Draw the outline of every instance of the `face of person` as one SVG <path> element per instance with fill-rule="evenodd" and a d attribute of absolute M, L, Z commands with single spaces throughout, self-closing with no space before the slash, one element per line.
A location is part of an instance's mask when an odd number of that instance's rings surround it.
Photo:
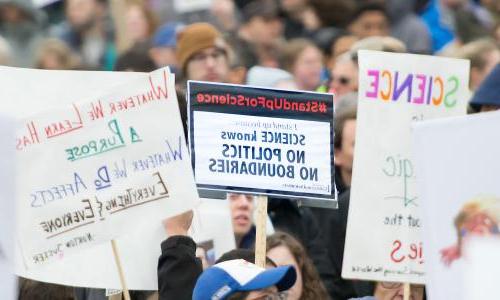
<path fill-rule="evenodd" d="M 233 229 L 236 237 L 242 237 L 249 232 L 252 226 L 253 222 L 253 218 L 252 218 L 254 207 L 254 196 L 250 195 L 231 193 L 229 193 L 228 196 L 230 207 Z"/>
<path fill-rule="evenodd" d="M 145 15 L 141 8 L 137 5 L 133 5 L 128 8 L 126 15 L 126 23 L 127 33 L 130 38 L 133 42 L 143 41 L 147 39 L 149 35 L 150 31 L 149 25 Z"/>
<path fill-rule="evenodd" d="M 90 25 L 94 20 L 96 16 L 97 10 L 97 5 L 96 0 L 67 0 L 66 12 L 67 18 L 70 24 L 77 29 L 82 29 Z"/>
<path fill-rule="evenodd" d="M 389 26 L 387 18 L 382 12 L 376 11 L 367 11 L 360 15 L 358 18 L 349 28 L 351 32 L 360 38 L 364 38 L 372 36 L 387 36 L 389 33 Z"/>
<path fill-rule="evenodd" d="M 340 149 L 335 149 L 335 164 L 340 168 L 342 177 L 346 185 L 350 186 L 352 173 L 353 160 L 355 143 L 356 129 L 356 119 L 350 119 L 345 121 L 343 130 L 342 135 L 341 145 Z"/>
<path fill-rule="evenodd" d="M 404 294 L 404 286 L 402 283 L 382 282 L 378 282 L 375 291 L 374 295 L 377 300 L 403 300 Z M 424 287 L 420 285 L 411 285 L 410 300 L 423 300 L 424 292 Z"/>
<path fill-rule="evenodd" d="M 274 45 L 276 41 L 281 37 L 283 30 L 283 26 L 279 18 L 271 17 L 253 17 L 246 25 L 253 40 L 255 44 L 260 45 L 266 46 L 270 46 Z"/>
<path fill-rule="evenodd" d="M 335 94 L 338 97 L 348 93 L 357 91 L 358 87 L 358 70 L 355 64 L 349 59 L 341 59 L 336 62 L 333 68 L 331 73 L 332 79 L 330 84 L 330 88 Z"/>
<path fill-rule="evenodd" d="M 318 48 L 314 47 L 306 47 L 298 57 L 294 65 L 293 74 L 295 78 L 295 81 L 299 88 L 300 89 L 312 91 L 319 86 L 321 78 L 322 64 L 322 54 Z"/>
<path fill-rule="evenodd" d="M 269 299 L 269 298 L 278 300 L 277 295 L 278 290 L 275 286 L 264 289 L 250 292 L 245 299 L 246 300 L 258 300 Z M 271 298 L 274 296 L 276 298 Z"/>
<path fill-rule="evenodd" d="M 469 219 L 468 219 L 466 223 L 463 225 L 461 234 L 464 238 L 469 235 L 480 236 L 485 236 L 490 235 L 494 232 L 497 225 L 496 221 L 489 216 L 485 213 L 477 213 Z"/>
<path fill-rule="evenodd" d="M 283 246 L 279 246 L 269 250 L 266 255 L 279 266 L 289 265 L 293 265 L 295 269 L 297 274 L 297 278 L 295 284 L 288 291 L 287 289 L 288 300 L 299 300 L 302 294 L 303 286 L 302 275 L 298 263 L 291 252 L 287 247 Z"/>
<path fill-rule="evenodd" d="M 188 79 L 193 80 L 216 82 L 226 82 L 229 72 L 229 64 L 226 51 L 220 48 L 214 47 L 210 47 L 195 53 L 189 60 L 186 70 Z"/>

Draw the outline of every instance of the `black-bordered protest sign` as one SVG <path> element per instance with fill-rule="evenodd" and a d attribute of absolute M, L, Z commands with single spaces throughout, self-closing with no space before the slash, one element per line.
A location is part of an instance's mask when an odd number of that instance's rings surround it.
<path fill-rule="evenodd" d="M 329 94 L 271 89 L 236 85 L 188 81 L 189 137 L 192 162 L 198 189 L 236 192 L 301 199 L 304 204 L 313 206 L 336 207 L 336 191 L 334 183 L 333 152 L 333 95 Z"/>

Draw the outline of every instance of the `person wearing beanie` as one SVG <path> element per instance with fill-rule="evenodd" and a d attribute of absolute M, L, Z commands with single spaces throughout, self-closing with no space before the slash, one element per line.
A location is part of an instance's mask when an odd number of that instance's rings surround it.
<path fill-rule="evenodd" d="M 476 112 L 484 112 L 496 110 L 500 110 L 500 64 L 497 64 L 494 68 L 484 80 L 478 88 L 470 102 L 471 108 Z"/>
<path fill-rule="evenodd" d="M 220 32 L 213 26 L 207 23 L 194 23 L 184 28 L 178 35 L 177 40 L 176 56 L 178 64 L 186 80 L 195 80 L 217 82 L 227 82 L 229 71 L 229 67 L 228 48 Z"/>

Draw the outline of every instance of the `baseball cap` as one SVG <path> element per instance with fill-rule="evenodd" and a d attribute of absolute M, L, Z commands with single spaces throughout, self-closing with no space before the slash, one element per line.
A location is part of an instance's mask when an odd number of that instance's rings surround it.
<path fill-rule="evenodd" d="M 176 46 L 177 32 L 182 29 L 183 25 L 181 23 L 169 22 L 159 27 L 156 31 L 153 37 L 152 41 L 153 47 L 170 47 L 175 48 Z"/>
<path fill-rule="evenodd" d="M 279 292 L 287 290 L 293 286 L 296 280 L 296 272 L 293 266 L 284 266 L 268 269 L 264 269 L 242 259 L 236 259 L 222 262 L 214 265 L 203 272 L 198 279 L 193 292 L 193 300 L 223 300 L 237 292 L 243 291 L 251 291 L 263 289 L 274 286 L 276 286 Z"/>

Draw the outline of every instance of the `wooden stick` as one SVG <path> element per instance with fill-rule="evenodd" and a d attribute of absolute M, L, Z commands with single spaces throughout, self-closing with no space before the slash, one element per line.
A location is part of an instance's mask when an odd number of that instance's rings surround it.
<path fill-rule="evenodd" d="M 120 259 L 117 244 L 116 246 L 116 242 L 113 238 L 111 241 L 113 252 L 113 253 L 117 267 L 122 288 L 123 293 L 125 298 L 125 300 L 131 300 L 130 295 L 126 283 L 123 270 Z"/>
<path fill-rule="evenodd" d="M 267 196 L 257 196 L 257 204 L 256 227 L 256 232 L 255 255 L 255 264 L 260 267 L 265 268 L 266 264 L 266 242 L 267 208 Z"/>
<path fill-rule="evenodd" d="M 119 294 L 112 295 L 108 297 L 108 300 L 122 300 L 122 293 L 117 293 Z"/>
<path fill-rule="evenodd" d="M 411 288 L 410 283 L 404 283 L 404 287 L 403 285 L 404 290 L 403 293 L 404 291 L 403 298 L 405 300 L 409 300 L 410 298 Z"/>

